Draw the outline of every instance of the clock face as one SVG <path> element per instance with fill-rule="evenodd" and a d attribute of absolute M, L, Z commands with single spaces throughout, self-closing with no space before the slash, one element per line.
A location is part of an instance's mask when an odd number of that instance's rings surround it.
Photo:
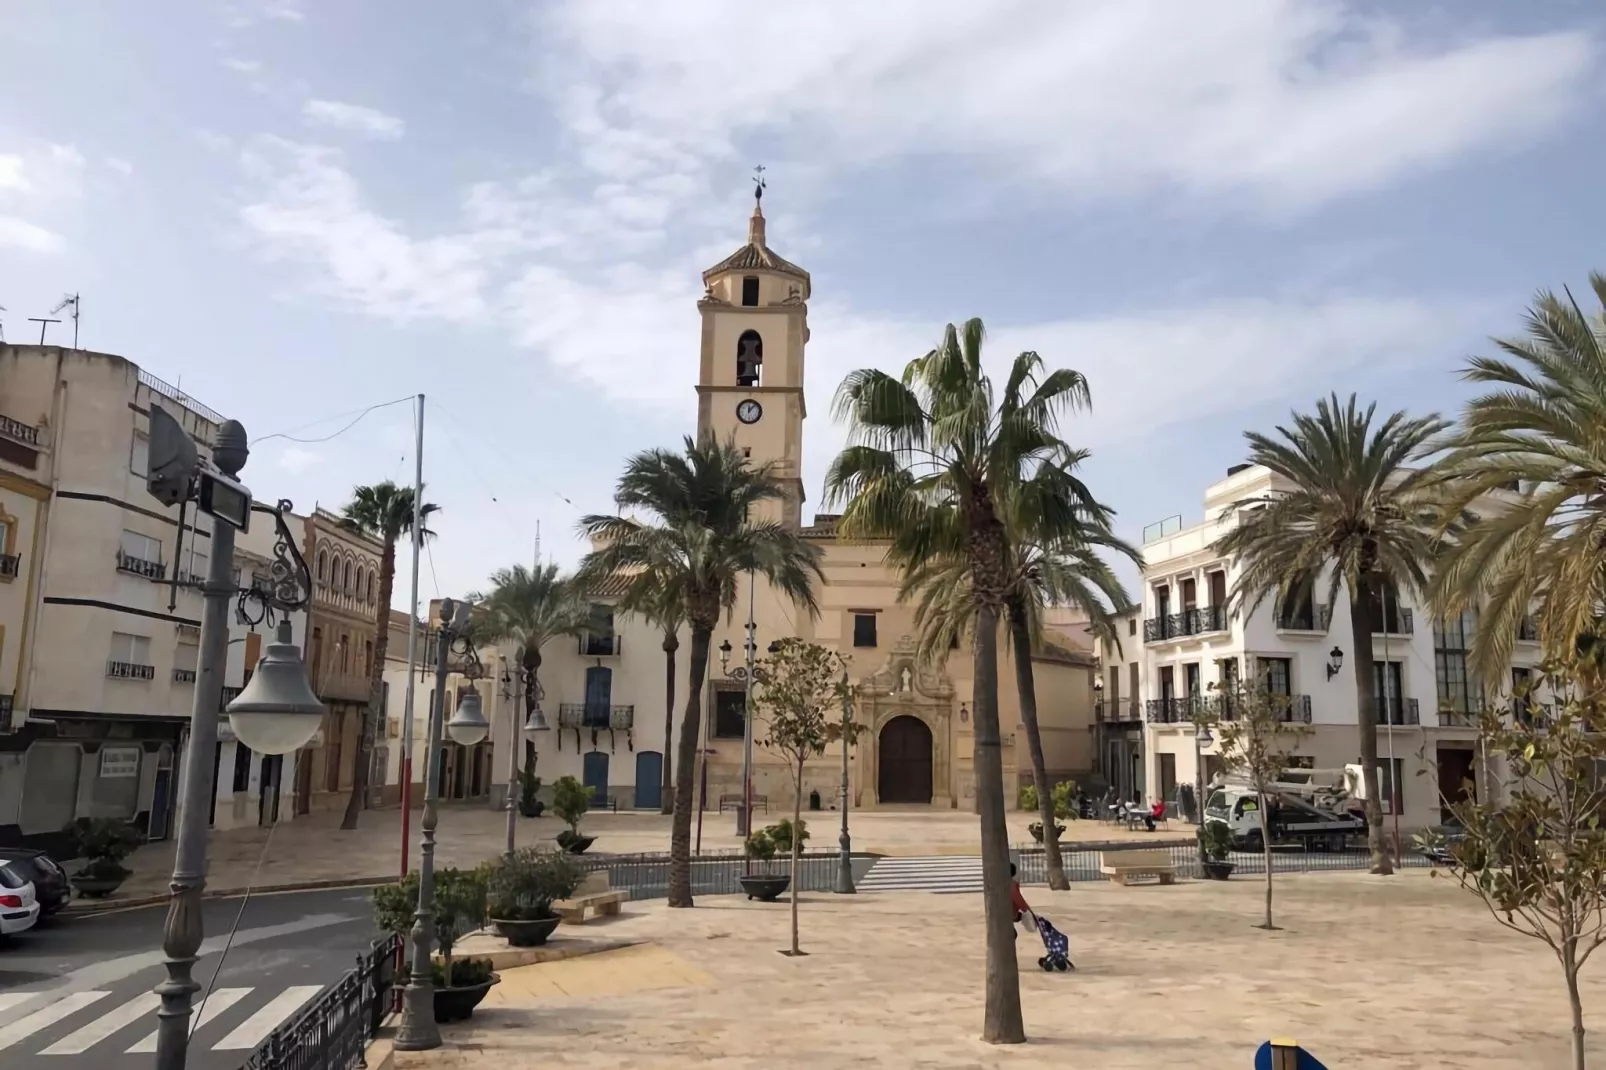
<path fill-rule="evenodd" d="M 740 402 L 736 409 L 736 415 L 743 424 L 754 424 L 762 417 L 762 407 L 757 400 L 747 399 Z"/>

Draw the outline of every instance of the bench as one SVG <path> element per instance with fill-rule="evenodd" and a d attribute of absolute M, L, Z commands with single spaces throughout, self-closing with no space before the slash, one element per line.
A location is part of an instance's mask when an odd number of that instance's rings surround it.
<path fill-rule="evenodd" d="M 1156 877 L 1163 886 L 1175 883 L 1175 869 L 1167 850 L 1126 850 L 1099 853 L 1099 873 L 1109 877 L 1116 884 L 1126 886 L 1132 877 Z"/>
<path fill-rule="evenodd" d="M 611 890 L 607 870 L 594 870 L 586 875 L 571 898 L 553 903 L 553 909 L 565 924 L 584 924 L 588 913 L 593 917 L 615 916 L 621 913 L 622 904 L 629 899 L 629 890 Z"/>
<path fill-rule="evenodd" d="M 729 807 L 733 809 L 740 809 L 742 802 L 742 793 L 726 793 L 719 796 L 718 809 L 721 814 Z M 757 810 L 762 809 L 767 815 L 768 811 L 767 795 L 755 794 L 751 797 L 753 809 Z"/>

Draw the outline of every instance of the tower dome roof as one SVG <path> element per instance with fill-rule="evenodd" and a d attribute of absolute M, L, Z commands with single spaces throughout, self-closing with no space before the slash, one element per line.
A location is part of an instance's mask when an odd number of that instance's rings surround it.
<path fill-rule="evenodd" d="M 748 243 L 703 273 L 705 283 L 711 282 L 715 277 L 726 272 L 764 270 L 792 276 L 803 281 L 805 299 L 810 288 L 810 277 L 807 271 L 783 258 L 770 249 L 766 243 L 765 220 L 760 207 L 756 206 L 750 220 Z"/>

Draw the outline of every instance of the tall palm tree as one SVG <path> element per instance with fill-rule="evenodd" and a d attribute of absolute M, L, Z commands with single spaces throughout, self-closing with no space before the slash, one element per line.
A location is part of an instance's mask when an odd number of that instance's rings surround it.
<path fill-rule="evenodd" d="M 1410 467 L 1435 451 L 1435 438 L 1449 426 L 1436 416 L 1412 418 L 1398 411 L 1374 427 L 1375 404 L 1361 410 L 1353 394 L 1344 404 L 1335 396 L 1317 401 L 1315 415 L 1293 413 L 1291 427 L 1277 427 L 1278 438 L 1246 431 L 1250 463 L 1263 466 L 1289 485 L 1260 498 L 1237 503 L 1238 525 L 1215 543 L 1215 551 L 1243 563 L 1229 601 L 1233 610 L 1247 617 L 1270 595 L 1283 605 L 1307 598 L 1317 577 L 1326 576 L 1328 604 L 1335 604 L 1342 583 L 1349 600 L 1358 728 L 1372 873 L 1387 874 L 1394 868 L 1385 844 L 1377 777 L 1377 713 L 1373 634 L 1382 628 L 1381 610 L 1388 593 L 1403 589 L 1419 595 L 1427 591 L 1442 497 L 1430 469 Z"/>
<path fill-rule="evenodd" d="M 554 638 L 579 635 L 589 623 L 589 608 L 579 584 L 561 575 L 557 564 L 537 565 L 533 568 L 518 564 L 492 573 L 490 592 L 471 595 L 470 600 L 486 608 L 480 635 L 488 642 L 514 642 L 519 648 L 519 661 L 524 693 L 526 722 L 540 703 L 539 671 L 543 661 L 542 648 Z M 524 763 L 526 776 L 533 771 L 533 760 Z"/>
<path fill-rule="evenodd" d="M 1041 515 L 1048 530 L 1070 523 L 1076 511 L 1076 491 L 1068 483 L 1075 454 L 1056 434 L 1060 414 L 1088 403 L 1087 383 L 1079 373 L 1063 369 L 1044 374 L 1040 356 L 1028 351 L 1015 358 L 1000 397 L 982 367 L 983 323 L 973 318 L 958 328 L 948 324 L 940 347 L 909 363 L 899 378 L 871 368 L 852 372 L 839 387 L 834 408 L 849 424 L 850 444 L 834 461 L 826 479 L 827 498 L 845 504 L 837 529 L 845 539 L 886 540 L 888 562 L 906 573 L 933 559 L 954 555 L 965 559 L 973 608 L 973 696 L 976 787 L 982 846 L 987 958 L 983 1040 L 995 1043 L 1021 1043 L 1025 1039 L 1014 945 L 998 707 L 998 633 L 1011 588 L 1007 520 L 1010 507 Z"/>
<path fill-rule="evenodd" d="M 673 739 L 674 709 L 679 642 L 678 635 L 686 620 L 685 606 L 679 586 L 669 577 L 660 575 L 658 582 L 648 592 L 648 603 L 642 611 L 646 618 L 659 627 L 663 632 L 662 649 L 665 655 L 666 696 L 664 740 L 666 749 Z M 662 764 L 661 812 L 667 815 L 673 812 L 671 764 L 666 757 Z"/>
<path fill-rule="evenodd" d="M 734 444 L 706 434 L 697 440 L 685 439 L 683 454 L 657 448 L 632 457 L 618 483 L 615 498 L 621 507 L 651 513 L 649 521 L 605 514 L 583 517 L 579 528 L 600 544 L 582 563 L 581 576 L 612 579 L 625 584 L 622 604 L 649 605 L 657 588 L 675 592 L 683 605 L 691 633 L 689 692 L 681 724 L 675 775 L 668 902 L 671 907 L 692 907 L 690 875 L 692 788 L 711 635 L 721 615 L 735 608 L 739 575 L 753 572 L 812 615 L 818 612 L 814 586 L 821 578 L 818 550 L 782 523 L 749 519 L 754 507 L 784 499 L 787 492 L 773 464 L 752 465 Z"/>
<path fill-rule="evenodd" d="M 1093 636 L 1120 646 L 1114 617 L 1133 608 L 1126 590 L 1098 552 L 1100 548 L 1114 551 L 1141 565 L 1141 553 L 1109 530 L 1113 513 L 1095 500 L 1084 486 L 1080 491 L 1084 516 L 1052 542 L 1031 531 L 1034 521 L 1008 509 L 1008 592 L 1006 603 L 1007 633 L 1012 647 L 1023 729 L 1027 738 L 1042 825 L 1048 885 L 1057 891 L 1070 888 L 1064 871 L 1037 714 L 1035 671 L 1031 654 L 1043 646 L 1042 612 L 1050 605 L 1075 607 L 1087 617 Z M 899 599 L 915 598 L 921 655 L 929 661 L 941 657 L 971 632 L 974 599 L 966 557 L 950 555 L 924 562 L 906 573 Z"/>
<path fill-rule="evenodd" d="M 1548 656 L 1571 655 L 1580 636 L 1600 634 L 1606 587 L 1606 437 L 1600 433 L 1606 425 L 1606 276 L 1596 272 L 1589 279 L 1601 310 L 1587 315 L 1572 298 L 1540 293 L 1528 315 L 1526 337 L 1495 342 L 1512 360 L 1477 356 L 1469 361 L 1462 378 L 1492 388 L 1467 403 L 1450 452 L 1439 466 L 1450 492 L 1445 521 L 1462 525 L 1435 572 L 1432 595 L 1435 608 L 1446 615 L 1483 604 L 1471 651 L 1472 667 L 1489 690 L 1509 687 L 1508 670 L 1518 627 L 1534 608 L 1540 638 Z M 1506 498 L 1503 507 L 1473 518 L 1465 512 L 1487 496 Z"/>
<path fill-rule="evenodd" d="M 345 527 L 382 543 L 378 597 L 375 610 L 374 656 L 370 668 L 370 700 L 362 718 L 359 747 L 354 757 L 353 785 L 341 826 L 343 830 L 355 829 L 366 800 L 374 740 L 374 731 L 382 703 L 384 666 L 388 650 L 389 622 L 395 574 L 395 548 L 401 536 L 412 532 L 414 517 L 414 490 L 388 481 L 354 488 L 352 500 L 344 507 L 342 521 Z M 418 510 L 420 523 L 424 525 L 440 508 L 434 504 L 422 503 Z M 420 538 L 429 538 L 434 534 L 425 526 L 420 529 Z"/>

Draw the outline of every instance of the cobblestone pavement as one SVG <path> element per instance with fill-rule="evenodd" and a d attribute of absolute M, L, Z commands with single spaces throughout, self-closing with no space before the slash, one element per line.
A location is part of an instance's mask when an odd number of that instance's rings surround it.
<path fill-rule="evenodd" d="M 651 944 L 576 961 L 513 970 L 470 1022 L 446 1027 L 444 1050 L 397 1055 L 397 1070 L 608 1068 L 625 1066 L 672 1070 L 748 1067 L 847 1070 L 853 1068 L 1097 1067 L 1101 1070 L 1248 1070 L 1255 1048 L 1271 1035 L 1291 1035 L 1335 1070 L 1457 1067 L 1463 1070 L 1544 1070 L 1567 1066 L 1568 1013 L 1559 968 L 1547 948 L 1502 930 L 1473 897 L 1446 881 L 1416 870 L 1388 879 L 1348 873 L 1279 877 L 1279 932 L 1257 930 L 1262 887 L 1258 879 L 1129 887 L 1085 883 L 1061 894 L 1032 889 L 1034 905 L 1070 935 L 1076 972 L 1049 975 L 1036 968 L 1039 945 L 1022 937 L 1018 946 L 1029 1045 L 998 1049 L 979 1042 L 983 967 L 979 897 L 968 895 L 806 896 L 802 908 L 803 959 L 786 958 L 787 909 L 730 898 L 705 899 L 688 912 L 644 902 L 604 928 Z M 1601 1007 L 1606 985 L 1586 975 L 1585 1009 Z M 1591 1042 L 1596 1058 L 1606 1057 L 1606 1045 Z"/>

